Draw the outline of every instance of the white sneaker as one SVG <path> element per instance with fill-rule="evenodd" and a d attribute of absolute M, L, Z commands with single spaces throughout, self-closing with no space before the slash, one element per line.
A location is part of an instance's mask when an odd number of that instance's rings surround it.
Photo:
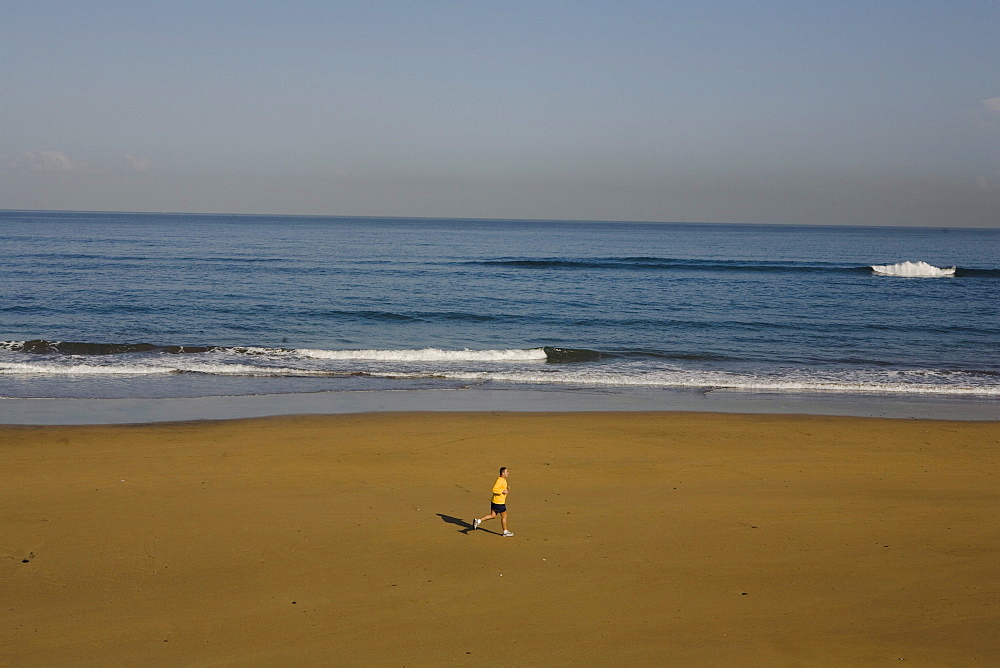
<path fill-rule="evenodd" d="M 513 537 L 514 535 L 511 531 L 505 530 L 504 531 L 502 535 L 504 537 Z"/>
<path fill-rule="evenodd" d="M 472 522 L 472 528 L 473 530 L 478 529 L 479 525 L 481 524 L 481 520 L 479 519 L 474 519 Z"/>

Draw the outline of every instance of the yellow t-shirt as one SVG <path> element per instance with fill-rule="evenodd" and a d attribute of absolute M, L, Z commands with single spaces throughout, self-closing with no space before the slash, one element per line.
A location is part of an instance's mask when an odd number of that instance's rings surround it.
<path fill-rule="evenodd" d="M 502 493 L 508 489 L 507 479 L 499 476 L 493 487 L 492 492 L 492 503 L 497 504 L 506 504 L 506 495 Z"/>

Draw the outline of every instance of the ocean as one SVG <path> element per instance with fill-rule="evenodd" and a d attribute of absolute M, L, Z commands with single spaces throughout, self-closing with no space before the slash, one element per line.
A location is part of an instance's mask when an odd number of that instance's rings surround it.
<path fill-rule="evenodd" d="M 923 397 L 988 402 L 1000 400 L 1000 229 L 983 229 L 317 217 L 2 211 L 0 215 L 0 397 L 85 399 L 207 397 L 331 392 L 496 389 L 598 393 L 725 392 L 822 397 Z"/>

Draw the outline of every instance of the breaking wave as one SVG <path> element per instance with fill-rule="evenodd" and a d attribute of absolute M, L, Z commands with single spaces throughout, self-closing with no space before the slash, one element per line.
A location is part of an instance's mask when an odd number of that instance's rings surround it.
<path fill-rule="evenodd" d="M 165 353 L 175 355 L 215 353 L 256 356 L 292 356 L 322 360 L 402 362 L 483 362 L 584 361 L 598 358 L 601 353 L 552 347 L 525 349 L 478 350 L 451 350 L 434 348 L 387 350 L 367 349 L 326 350 L 252 346 L 200 346 L 158 345 L 147 343 L 99 343 L 52 341 L 38 339 L 27 341 L 0 341 L 0 350 L 41 355 L 94 356 L 126 355 L 140 353 Z"/>
<path fill-rule="evenodd" d="M 450 350 L 438 348 L 334 350 L 256 346 L 243 347 L 156 345 L 148 343 L 95 343 L 36 340 L 0 342 L 0 377 L 29 380 L 47 376 L 87 382 L 87 378 L 138 376 L 168 378 L 180 375 L 325 379 L 334 384 L 340 379 L 390 379 L 399 390 L 425 386 L 429 382 L 491 383 L 525 385 L 572 386 L 599 389 L 626 388 L 685 388 L 703 391 L 886 393 L 992 397 L 1000 396 L 1000 372 L 988 368 L 957 370 L 929 369 L 901 369 L 872 361 L 836 371 L 789 366 L 769 372 L 710 368 L 720 360 L 713 356 L 649 350 L 608 352 L 579 348 L 545 347 L 479 350 Z"/>
<path fill-rule="evenodd" d="M 547 348 L 499 350 L 447 350 L 431 348 L 412 350 L 329 350 L 299 349 L 294 352 L 305 357 L 333 360 L 358 360 L 400 362 L 509 362 L 544 361 L 548 359 Z"/>
<path fill-rule="evenodd" d="M 899 263 L 890 265 L 872 265 L 871 268 L 875 274 L 880 275 L 913 278 L 942 277 L 950 277 L 955 276 L 957 267 L 941 268 L 934 266 L 922 261 L 913 262 L 909 261 Z"/>
<path fill-rule="evenodd" d="M 27 341 L 0 341 L 0 350 L 44 356 L 105 356 L 164 353 L 171 355 L 199 355 L 210 353 L 233 356 L 290 357 L 319 360 L 419 363 L 441 362 L 448 363 L 475 362 L 533 362 L 570 363 L 587 362 L 618 355 L 592 350 L 545 346 L 526 349 L 505 349 L 483 350 L 468 349 L 454 350 L 435 348 L 407 349 L 347 349 L 337 350 L 256 346 L 172 345 L 159 345 L 148 343 L 98 343 L 36 339 Z"/>
<path fill-rule="evenodd" d="M 219 348 L 211 346 L 161 346 L 145 343 L 99 343 L 52 341 L 39 339 L 24 341 L 8 341 L 0 342 L 0 348 L 16 352 L 39 354 L 86 355 L 112 355 L 132 353 L 154 352 L 175 353 L 205 353 Z"/>

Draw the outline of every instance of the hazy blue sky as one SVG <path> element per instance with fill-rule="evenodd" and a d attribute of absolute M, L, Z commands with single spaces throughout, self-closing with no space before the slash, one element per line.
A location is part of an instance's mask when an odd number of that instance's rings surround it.
<path fill-rule="evenodd" d="M 286 0 L 281 2 L 214 0 L 0 0 L 0 208 L 127 210 L 507 218 L 1000 226 L 1000 4 L 999 0 L 673 1 Z"/>

